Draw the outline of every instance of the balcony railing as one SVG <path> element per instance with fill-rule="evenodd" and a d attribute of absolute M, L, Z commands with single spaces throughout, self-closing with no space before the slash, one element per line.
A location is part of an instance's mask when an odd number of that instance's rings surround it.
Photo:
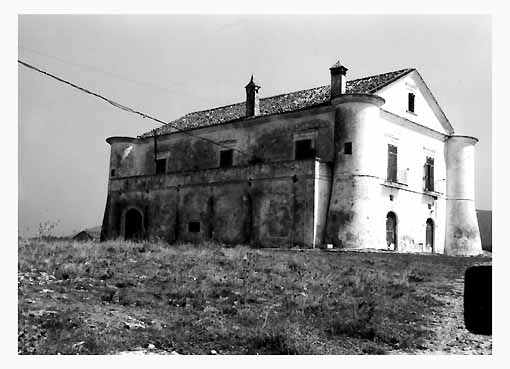
<path fill-rule="evenodd" d="M 437 180 L 436 180 L 432 183 L 427 183 L 425 180 L 424 186 L 423 188 L 425 192 L 437 193 L 440 194 L 445 193 L 445 180 L 443 179 L 439 179 Z"/>
<path fill-rule="evenodd" d="M 388 175 L 388 177 L 386 180 L 386 182 L 403 185 L 407 186 L 408 184 L 407 176 L 408 172 L 407 169 L 400 169 L 393 173 L 393 175 Z"/>

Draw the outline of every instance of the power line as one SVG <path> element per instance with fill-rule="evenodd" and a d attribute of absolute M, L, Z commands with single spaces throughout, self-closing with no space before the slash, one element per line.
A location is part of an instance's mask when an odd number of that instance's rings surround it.
<path fill-rule="evenodd" d="M 133 83 L 141 86 L 150 87 L 171 93 L 175 91 L 166 87 L 163 87 L 152 82 L 140 80 L 133 79 L 122 75 L 113 73 L 99 68 L 97 67 L 79 63 L 73 61 L 67 60 L 36 50 L 24 47 L 25 46 L 19 46 L 19 48 L 33 54 L 58 61 L 60 63 L 68 65 L 72 67 L 79 68 L 93 72 L 100 73 L 111 78 L 120 80 L 126 82 Z M 183 88 L 179 88 L 179 93 L 183 93 Z M 188 92 L 184 91 L 185 94 L 192 95 Z"/>
<path fill-rule="evenodd" d="M 97 93 L 91 91 L 54 75 L 25 62 L 18 59 L 18 63 L 28 68 L 55 79 L 60 82 L 70 86 L 83 92 L 94 96 L 102 100 L 103 100 L 117 108 L 140 116 L 157 122 L 163 125 L 168 125 L 180 132 L 192 137 L 206 141 L 223 148 L 231 149 L 249 157 L 253 157 L 253 155 L 231 147 L 225 146 L 213 140 L 203 137 L 197 136 L 168 122 L 165 122 L 157 118 L 151 116 L 142 112 L 131 108 L 116 102 Z M 155 130 L 153 130 L 153 135 L 156 136 Z"/>

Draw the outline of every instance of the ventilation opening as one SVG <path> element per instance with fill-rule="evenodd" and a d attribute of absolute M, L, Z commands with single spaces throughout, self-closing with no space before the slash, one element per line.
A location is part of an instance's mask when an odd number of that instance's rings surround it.
<path fill-rule="evenodd" d="M 193 233 L 199 233 L 200 231 L 200 222 L 197 222 L 193 221 L 188 223 L 188 232 Z"/>
<path fill-rule="evenodd" d="M 414 113 L 415 111 L 415 95 L 413 93 L 409 93 L 408 96 L 408 111 Z"/>
<path fill-rule="evenodd" d="M 295 160 L 300 160 L 307 159 L 315 157 L 315 148 L 313 148 L 312 141 L 311 139 L 305 139 L 303 140 L 299 140 L 295 141 Z"/>
<path fill-rule="evenodd" d="M 166 172 L 166 167 L 167 159 L 165 158 L 163 159 L 157 159 L 156 162 L 156 174 L 165 174 Z"/>
<path fill-rule="evenodd" d="M 233 149 L 227 149 L 229 150 L 224 150 L 220 151 L 220 167 L 222 168 L 229 167 L 233 166 Z"/>
<path fill-rule="evenodd" d="M 344 154 L 349 155 L 353 154 L 352 153 L 352 142 L 347 142 L 345 143 L 344 144 Z"/>

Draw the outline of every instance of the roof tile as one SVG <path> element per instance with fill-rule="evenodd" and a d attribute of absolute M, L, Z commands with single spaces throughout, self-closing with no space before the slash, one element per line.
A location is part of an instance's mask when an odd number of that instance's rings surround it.
<path fill-rule="evenodd" d="M 245 102 L 244 102 L 211 109 L 190 113 L 156 129 L 158 135 L 170 133 L 182 130 L 187 130 L 216 125 L 240 119 L 245 117 Z M 260 116 L 264 116 L 299 110 L 323 104 L 328 102 L 330 98 L 330 85 L 327 85 L 314 88 L 260 99 Z M 346 82 L 346 91 L 349 93 L 373 93 L 395 80 L 414 69 L 403 69 L 397 71 L 366 77 Z M 152 130 L 139 136 L 140 137 L 148 137 L 153 135 Z"/>

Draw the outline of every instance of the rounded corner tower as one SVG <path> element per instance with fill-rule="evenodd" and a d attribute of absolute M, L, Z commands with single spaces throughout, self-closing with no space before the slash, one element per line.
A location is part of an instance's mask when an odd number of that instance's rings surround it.
<path fill-rule="evenodd" d="M 326 231 L 326 242 L 333 244 L 335 248 L 357 249 L 362 248 L 380 248 L 384 243 L 383 234 L 377 231 L 378 218 L 373 211 L 373 201 L 379 190 L 379 174 L 381 166 L 381 155 L 377 147 L 381 145 L 380 108 L 385 102 L 383 98 L 370 94 L 344 94 L 332 97 L 331 103 L 335 110 L 335 162 L 333 172 L 333 179 Z"/>
<path fill-rule="evenodd" d="M 482 249 L 474 199 L 475 189 L 475 150 L 474 146 L 478 142 L 477 138 L 466 136 L 452 135 L 445 141 L 445 149 L 447 176 L 446 211 L 445 254 L 450 255 L 477 255 L 482 253 Z"/>

